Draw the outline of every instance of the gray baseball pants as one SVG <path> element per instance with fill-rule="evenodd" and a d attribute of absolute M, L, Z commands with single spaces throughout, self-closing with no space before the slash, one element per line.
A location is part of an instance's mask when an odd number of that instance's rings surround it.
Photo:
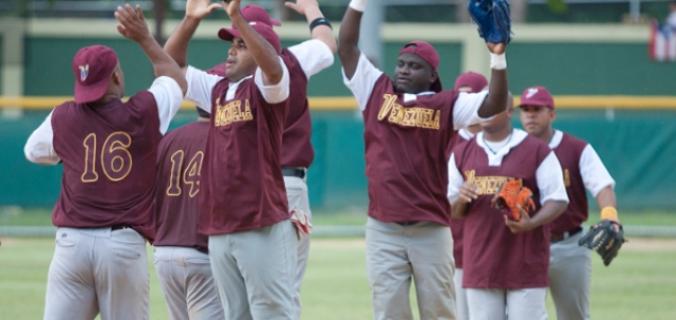
<path fill-rule="evenodd" d="M 168 308 L 170 319 L 174 320 L 193 319 L 224 319 L 223 308 L 215 282 L 213 278 L 208 255 L 193 248 L 183 247 L 159 246 L 154 249 L 154 263 L 164 297 Z"/>
<path fill-rule="evenodd" d="M 116 230 L 109 228 L 58 228 L 56 234 L 56 242 L 54 254 L 49 268 L 45 304 L 44 320 L 61 319 L 67 320 L 94 319 L 98 313 L 103 320 L 118 319 L 122 320 L 141 319 L 149 319 L 149 282 L 147 266 L 145 239 L 133 229 L 127 228 Z"/>

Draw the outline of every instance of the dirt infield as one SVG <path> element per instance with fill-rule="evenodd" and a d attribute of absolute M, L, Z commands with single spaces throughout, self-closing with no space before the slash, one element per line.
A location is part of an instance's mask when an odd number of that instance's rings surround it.
<path fill-rule="evenodd" d="M 642 251 L 658 252 L 659 251 L 676 251 L 676 239 L 662 239 L 640 238 L 629 238 L 627 244 L 626 242 L 621 250 Z M 328 248 L 336 249 L 359 248 L 365 247 L 364 239 L 313 239 L 313 244 Z"/>
<path fill-rule="evenodd" d="M 648 251 L 652 252 L 663 251 L 676 251 L 676 239 L 662 239 L 640 238 L 629 238 L 627 244 L 626 242 L 621 250 L 642 251 Z"/>

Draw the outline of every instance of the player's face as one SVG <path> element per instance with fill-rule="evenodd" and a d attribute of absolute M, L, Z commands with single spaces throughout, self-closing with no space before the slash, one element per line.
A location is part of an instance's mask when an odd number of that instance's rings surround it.
<path fill-rule="evenodd" d="M 251 75 L 255 72 L 257 65 L 245 43 L 242 38 L 234 38 L 231 46 L 228 52 L 228 57 L 225 63 L 225 75 L 232 81 L 238 81 L 247 76 Z"/>
<path fill-rule="evenodd" d="M 549 129 L 555 117 L 554 111 L 546 107 L 540 106 L 533 106 L 525 105 L 521 107 L 520 118 L 522 126 L 529 134 L 539 137 L 542 137 Z"/>
<path fill-rule="evenodd" d="M 430 86 L 437 80 L 437 74 L 432 69 L 430 65 L 417 55 L 409 53 L 405 53 L 399 56 L 395 70 L 395 76 L 394 85 L 398 92 L 415 94 L 430 90 Z"/>

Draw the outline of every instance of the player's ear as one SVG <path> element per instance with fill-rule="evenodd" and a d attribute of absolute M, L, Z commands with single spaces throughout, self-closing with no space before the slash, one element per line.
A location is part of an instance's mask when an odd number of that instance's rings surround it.
<path fill-rule="evenodd" d="M 119 69 L 120 68 L 116 68 L 112 74 L 112 80 L 116 85 L 120 85 L 122 82 L 122 75 Z"/>
<path fill-rule="evenodd" d="M 431 70 L 430 85 L 434 84 L 438 79 L 439 77 L 438 72 L 434 70 Z"/>

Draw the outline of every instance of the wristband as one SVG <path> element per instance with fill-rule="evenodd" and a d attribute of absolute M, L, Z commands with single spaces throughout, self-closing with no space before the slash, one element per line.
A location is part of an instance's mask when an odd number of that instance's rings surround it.
<path fill-rule="evenodd" d="M 309 28 L 312 33 L 312 31 L 313 29 L 321 25 L 324 25 L 332 29 L 332 26 L 329 20 L 324 17 L 320 17 L 315 19 L 309 24 Z"/>
<path fill-rule="evenodd" d="M 604 207 L 601 211 L 601 219 L 604 220 L 609 220 L 617 222 L 618 220 L 618 214 L 616 208 L 612 207 Z"/>
<path fill-rule="evenodd" d="M 504 53 L 500 54 L 496 54 L 490 53 L 490 65 L 491 69 L 498 70 L 503 70 L 507 68 L 506 56 Z"/>

